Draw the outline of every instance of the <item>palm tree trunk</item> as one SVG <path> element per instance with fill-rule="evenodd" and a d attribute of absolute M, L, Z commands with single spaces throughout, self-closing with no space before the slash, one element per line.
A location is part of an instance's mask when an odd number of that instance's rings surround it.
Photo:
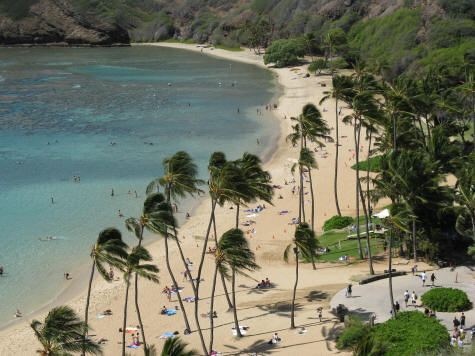
<path fill-rule="evenodd" d="M 291 328 L 294 329 L 295 327 L 295 306 L 296 290 L 297 288 L 299 275 L 298 271 L 299 264 L 298 257 L 298 253 L 299 252 L 295 253 L 296 259 L 296 268 L 295 272 L 296 272 L 295 284 L 294 284 L 292 300 L 291 307 Z"/>
<path fill-rule="evenodd" d="M 209 313 L 210 319 L 210 338 L 209 347 L 210 353 L 213 349 L 214 335 L 214 320 L 213 316 L 214 308 L 214 301 L 215 295 L 216 285 L 218 270 L 218 265 L 216 264 L 213 280 L 211 295 L 210 308 L 210 315 Z"/>
<path fill-rule="evenodd" d="M 475 240 L 475 214 L 471 213 L 470 215 L 471 215 L 472 229 L 473 237 L 474 242 Z"/>
<path fill-rule="evenodd" d="M 299 222 L 306 222 L 305 210 L 304 201 L 304 190 L 303 167 L 302 168 L 300 171 L 301 173 L 301 185 L 300 194 L 301 198 L 300 201 L 302 208 L 302 216 L 303 220 Z"/>
<path fill-rule="evenodd" d="M 195 306 L 194 311 L 196 324 L 199 326 L 199 307 L 198 309 L 199 301 L 199 290 L 202 270 L 206 253 L 206 250 L 210 232 L 212 223 L 214 219 L 214 215 L 216 203 L 215 199 L 212 199 L 212 205 L 211 214 L 206 234 L 202 251 L 200 262 L 198 269 L 196 284 Z M 208 353 L 204 339 L 200 332 L 200 338 L 204 354 L 208 356 Z"/>
<path fill-rule="evenodd" d="M 392 283 L 392 251 L 393 233 L 393 229 L 392 225 L 390 230 L 389 249 L 389 254 L 388 258 L 389 264 L 389 290 L 391 307 L 392 313 L 395 320 L 397 319 L 395 305 L 394 306 L 394 301 Z"/>
<path fill-rule="evenodd" d="M 335 102 L 335 114 L 336 120 L 335 118 L 336 141 L 335 162 L 334 186 L 334 195 L 337 212 L 338 216 L 341 216 L 341 213 L 338 200 L 338 189 L 337 185 L 338 175 L 338 168 L 339 146 L 339 128 L 338 107 L 338 100 L 336 97 Z"/>
<path fill-rule="evenodd" d="M 239 227 L 239 214 L 240 204 L 236 204 L 236 225 L 235 225 L 236 227 L 234 228 L 238 229 Z"/>
<path fill-rule="evenodd" d="M 236 297 L 235 296 L 236 293 L 235 288 L 235 272 L 233 268 L 232 275 L 232 297 L 234 320 L 236 330 L 237 334 L 237 337 L 242 337 L 242 335 L 240 331 L 238 318 L 237 313 Z"/>
<path fill-rule="evenodd" d="M 191 330 L 186 313 L 186 311 L 183 305 L 177 282 L 172 271 L 169 260 L 169 256 L 168 239 L 167 237 L 164 238 L 165 242 L 165 253 L 166 263 L 168 271 L 173 283 L 176 288 L 176 293 L 180 307 L 183 313 L 183 317 L 185 322 L 186 329 L 190 331 L 192 331 Z"/>
<path fill-rule="evenodd" d="M 354 127 L 354 137 L 355 147 L 356 169 L 356 226 L 358 251 L 360 259 L 364 259 L 363 258 L 361 247 L 360 236 L 359 213 L 359 129 L 358 124 L 355 118 Z M 357 134 L 358 131 L 358 136 Z"/>
<path fill-rule="evenodd" d="M 314 220 L 314 208 L 315 210 L 314 203 L 314 195 L 312 177 L 311 172 L 311 168 L 309 167 L 308 166 L 310 186 L 311 200 L 311 222 L 312 230 L 315 231 L 314 226 L 315 221 Z"/>
<path fill-rule="evenodd" d="M 139 274 L 135 273 L 135 303 L 136 311 L 140 327 L 141 328 L 144 347 L 144 350 L 148 349 L 147 348 L 146 340 L 145 336 L 144 329 L 141 317 L 138 300 L 138 275 Z M 143 237 L 144 226 L 142 225 L 141 224 L 141 229 L 139 241 L 138 246 L 141 246 Z"/>
<path fill-rule="evenodd" d="M 233 307 L 233 305 L 230 299 L 228 290 L 226 284 L 225 279 L 221 272 L 220 271 L 220 276 L 225 294 L 226 299 L 228 303 L 228 309 L 232 309 Z M 213 227 L 214 231 L 215 241 L 216 247 L 218 244 L 217 231 L 216 226 L 215 217 L 213 213 Z"/>
<path fill-rule="evenodd" d="M 302 179 L 302 171 L 299 165 L 300 182 L 299 197 L 299 223 L 303 222 L 302 221 L 302 184 L 303 186 Z"/>
<path fill-rule="evenodd" d="M 125 300 L 124 307 L 123 327 L 122 330 L 122 356 L 125 356 L 125 343 L 126 329 L 127 313 L 128 297 L 129 289 L 130 285 L 128 277 L 126 281 L 125 280 L 126 286 Z"/>
<path fill-rule="evenodd" d="M 366 184 L 367 204 L 367 210 L 369 213 L 369 219 L 371 226 L 372 224 L 371 209 L 370 188 L 370 178 L 369 180 L 370 174 L 370 167 L 371 147 L 372 137 L 372 133 L 370 130 L 369 137 L 368 150 L 367 161 L 366 180 L 367 178 Z"/>
<path fill-rule="evenodd" d="M 370 241 L 369 224 L 368 212 L 366 206 L 365 202 L 365 198 L 362 190 L 360 181 L 358 181 L 359 188 L 358 189 L 360 193 L 361 200 L 364 212 L 366 224 L 366 244 L 368 252 L 369 267 L 370 275 L 374 275 L 374 271 L 372 263 L 372 258 Z"/>
<path fill-rule="evenodd" d="M 413 225 L 412 227 L 413 251 L 414 262 L 417 262 L 417 258 L 416 243 L 416 221 L 417 220 L 413 219 L 412 224 Z"/>
<path fill-rule="evenodd" d="M 93 279 L 94 274 L 95 270 L 95 261 L 93 260 L 91 273 L 89 282 L 87 295 L 85 311 L 85 324 L 88 325 L 88 313 L 90 301 L 90 297 Z M 87 335 L 87 330 L 88 332 L 87 328 L 83 337 L 85 342 L 85 340 Z M 83 347 L 82 354 L 83 356 L 85 355 L 85 351 Z"/>

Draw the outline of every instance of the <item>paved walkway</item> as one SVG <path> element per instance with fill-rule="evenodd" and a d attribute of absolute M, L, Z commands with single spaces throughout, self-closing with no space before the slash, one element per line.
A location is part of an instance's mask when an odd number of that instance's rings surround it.
<path fill-rule="evenodd" d="M 401 307 L 400 311 L 413 310 L 416 309 L 410 305 L 411 301 L 409 299 L 408 308 L 405 307 L 404 296 L 406 288 L 411 295 L 414 290 L 418 296 L 418 304 L 420 307 L 420 299 L 423 294 L 432 288 L 441 287 L 448 287 L 460 289 L 466 292 L 474 307 L 475 305 L 475 272 L 466 267 L 459 267 L 452 271 L 448 268 L 441 269 L 433 271 L 436 277 L 435 287 L 431 287 L 430 276 L 432 271 L 427 272 L 427 279 L 426 286 L 422 288 L 422 281 L 419 276 L 414 276 L 410 273 L 404 276 L 393 277 L 393 288 L 394 302 L 398 301 Z M 364 285 L 353 284 L 352 293 L 352 297 L 345 297 L 345 289 L 338 292 L 332 299 L 330 303 L 332 309 L 341 304 L 345 305 L 349 310 L 368 318 L 372 313 L 376 313 L 376 322 L 381 323 L 391 318 L 390 309 L 389 284 L 388 279 L 384 279 Z M 449 331 L 453 330 L 453 325 L 452 321 L 455 315 L 459 320 L 461 313 L 445 313 L 437 312 L 436 315 L 448 329 Z M 464 313 L 466 317 L 466 328 L 470 328 L 475 326 L 475 308 Z M 458 283 L 455 283 L 456 273 L 458 273 Z"/>

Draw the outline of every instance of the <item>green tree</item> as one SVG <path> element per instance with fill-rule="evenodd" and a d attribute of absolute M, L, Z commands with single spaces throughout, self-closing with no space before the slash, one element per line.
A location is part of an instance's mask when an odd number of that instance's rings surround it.
<path fill-rule="evenodd" d="M 118 263 L 117 258 L 122 258 L 127 255 L 126 250 L 128 246 L 122 240 L 121 232 L 112 227 L 104 229 L 100 232 L 98 237 L 91 249 L 90 256 L 92 260 L 92 267 L 88 287 L 85 310 L 85 324 L 88 325 L 88 314 L 90 299 L 90 297 L 95 270 L 97 269 L 102 278 L 107 281 L 111 281 L 109 273 L 104 265 L 107 264 L 112 267 L 118 267 Z M 82 339 L 86 340 L 86 334 L 84 334 Z M 85 355 L 85 350 L 83 350 L 81 354 Z M 84 331 L 87 332 L 87 327 Z"/>
<path fill-rule="evenodd" d="M 312 61 L 308 67 L 308 71 L 314 73 L 314 75 L 317 75 L 317 71 L 318 71 L 318 75 L 320 75 L 322 70 L 327 68 L 328 66 L 327 62 L 325 59 L 321 59 L 322 58 Z"/>
<path fill-rule="evenodd" d="M 155 186 L 159 185 L 163 187 L 168 204 L 171 204 L 172 199 L 175 201 L 188 195 L 193 196 L 202 192 L 198 187 L 203 184 L 202 180 L 197 178 L 198 172 L 198 168 L 188 153 L 183 151 L 178 151 L 173 156 L 166 158 L 161 162 L 165 175 L 152 181 L 147 188 L 147 194 L 152 191 Z M 189 276 L 191 276 L 187 263 L 177 236 L 176 227 L 175 223 L 169 227 L 174 234 L 169 234 L 167 230 L 167 225 L 165 224 L 164 238 L 166 262 L 168 271 L 174 285 L 178 285 L 169 262 L 169 253 L 168 238 L 172 237 L 175 241 L 177 245 L 182 262 Z M 177 289 L 177 296 L 180 306 L 183 311 L 183 315 L 185 322 L 186 328 L 191 331 L 188 320 L 179 291 Z M 197 328 L 204 345 L 201 328 Z M 194 293 L 196 289 L 192 279 L 191 283 Z M 199 327 L 199 320 L 197 324 Z"/>
<path fill-rule="evenodd" d="M 465 161 L 462 167 L 456 173 L 457 180 L 455 194 L 455 201 L 461 206 L 461 211 L 457 220 L 458 231 L 463 235 L 468 236 L 468 235 L 464 230 L 460 229 L 460 226 L 466 225 L 463 220 L 468 216 L 471 222 L 471 236 L 475 244 L 475 153 L 472 153 Z"/>
<path fill-rule="evenodd" d="M 298 64 L 298 58 L 305 56 L 305 48 L 300 41 L 292 39 L 280 39 L 275 41 L 268 47 L 264 56 L 264 64 L 274 63 L 276 67 L 280 68 L 286 66 Z"/>
<path fill-rule="evenodd" d="M 165 200 L 163 194 L 159 193 L 151 193 L 144 202 L 141 216 L 138 218 L 130 218 L 126 219 L 125 224 L 128 231 L 133 232 L 138 239 L 138 246 L 142 245 L 144 229 L 156 233 L 166 234 L 164 226 L 175 226 L 175 221 L 173 217 L 171 209 L 169 205 Z M 146 338 L 142 321 L 139 304 L 138 291 L 138 279 L 139 275 L 135 273 L 135 296 L 134 300 L 138 319 L 142 332 L 142 336 L 144 348 L 147 348 Z M 188 321 L 185 317 L 185 323 Z"/>
<path fill-rule="evenodd" d="M 124 307 L 124 311 L 122 333 L 122 356 L 125 356 L 125 342 L 127 319 L 127 311 L 130 282 L 131 275 L 135 273 L 141 277 L 158 284 L 158 278 L 157 274 L 159 270 L 155 265 L 141 262 L 150 262 L 153 260 L 148 250 L 141 246 L 136 246 L 126 258 L 122 260 L 121 270 L 125 273 L 123 277 L 126 287 Z"/>
<path fill-rule="evenodd" d="M 236 274 L 249 277 L 247 273 L 254 271 L 260 268 L 255 262 L 255 255 L 251 250 L 242 230 L 238 229 L 231 229 L 224 233 L 218 243 L 217 252 L 219 249 L 219 258 L 223 260 L 217 265 L 225 277 L 231 279 L 232 291 L 232 297 L 234 322 L 238 338 L 242 336 L 240 330 L 238 317 L 237 313 L 236 294 L 235 284 Z"/>
<path fill-rule="evenodd" d="M 33 320 L 30 325 L 34 332 L 35 336 L 41 344 L 41 349 L 36 351 L 43 356 L 71 356 L 75 353 L 82 352 L 86 354 L 102 355 L 101 346 L 88 339 L 84 340 L 83 335 L 87 333 L 88 326 L 85 322 L 81 321 L 73 310 L 68 306 L 60 306 L 51 310 L 48 314 L 43 324 L 37 320 Z"/>
<path fill-rule="evenodd" d="M 339 206 L 338 195 L 338 169 L 339 147 L 339 108 L 338 101 L 349 101 L 352 94 L 353 81 L 352 81 L 351 77 L 345 76 L 341 76 L 337 75 L 332 77 L 332 90 L 324 92 L 324 97 L 320 100 L 319 105 L 331 98 L 335 99 L 335 159 L 334 182 L 334 195 L 337 212 L 338 215 L 341 216 L 341 211 Z"/>
<path fill-rule="evenodd" d="M 284 252 L 284 259 L 287 263 L 289 260 L 289 253 L 293 246 L 293 253 L 295 254 L 296 274 L 291 305 L 291 328 L 295 328 L 295 304 L 296 292 L 298 284 L 299 274 L 299 252 L 303 256 L 308 258 L 315 254 L 316 243 L 316 239 L 314 231 L 310 227 L 307 223 L 300 223 L 297 227 L 295 231 L 294 237 L 292 243 L 287 246 Z"/>
<path fill-rule="evenodd" d="M 161 356 L 197 356 L 198 354 L 195 350 L 191 350 L 189 351 L 185 350 L 187 344 L 178 337 L 173 337 L 175 338 L 169 338 L 166 340 L 162 349 Z"/>
<path fill-rule="evenodd" d="M 342 29 L 337 27 L 337 28 L 330 29 L 327 33 L 325 37 L 325 45 L 328 51 L 328 55 L 332 78 L 333 78 L 334 68 L 333 58 L 335 54 L 341 46 L 345 45 L 347 41 L 346 35 Z"/>

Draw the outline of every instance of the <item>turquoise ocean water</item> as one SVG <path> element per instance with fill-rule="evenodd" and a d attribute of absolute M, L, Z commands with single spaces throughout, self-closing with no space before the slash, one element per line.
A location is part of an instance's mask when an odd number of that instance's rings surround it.
<path fill-rule="evenodd" d="M 254 66 L 227 61 L 182 50 L 148 47 L 118 48 L 50 49 L 44 48 L 0 48 L 0 227 L 0 263 L 6 271 L 0 281 L 0 327 L 10 322 L 16 307 L 28 314 L 55 296 L 65 285 L 63 272 L 75 270 L 88 259 L 88 250 L 102 228 L 112 225 L 120 228 L 130 243 L 134 240 L 125 230 L 122 219 L 116 216 L 119 208 L 126 217 L 139 215 L 147 182 L 162 174 L 161 160 L 179 150 L 188 151 L 200 167 L 201 176 L 205 179 L 207 161 L 211 152 L 222 149 L 230 158 L 236 158 L 245 151 L 261 154 L 278 138 L 278 122 L 270 115 L 256 116 L 256 107 L 275 101 L 276 83 L 271 73 Z M 192 208 L 192 202 L 180 203 L 181 214 Z M 57 236 L 57 240 L 45 242 L 38 240 L 47 236 Z M 80 183 L 73 183 L 73 176 L 80 176 Z M 109 196 L 113 187 L 116 196 Z M 260 145 L 255 144 L 258 136 Z"/>

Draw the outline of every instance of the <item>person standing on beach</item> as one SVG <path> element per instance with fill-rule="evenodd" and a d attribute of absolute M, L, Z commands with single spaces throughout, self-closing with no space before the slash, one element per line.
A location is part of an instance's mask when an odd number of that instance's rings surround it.
<path fill-rule="evenodd" d="M 412 293 L 411 300 L 412 298 L 412 305 L 415 306 L 417 301 L 417 295 L 414 290 Z"/>
<path fill-rule="evenodd" d="M 465 320 L 465 316 L 463 312 L 462 313 L 460 319 L 460 325 L 462 329 L 465 329 L 465 325 L 466 321 Z"/>
<path fill-rule="evenodd" d="M 111 192 L 111 196 L 114 196 L 114 190 L 112 187 Z"/>
<path fill-rule="evenodd" d="M 347 297 L 351 297 L 352 295 L 352 284 L 349 284 L 347 288 Z"/>
<path fill-rule="evenodd" d="M 407 289 L 404 294 L 404 298 L 406 309 L 408 306 L 409 294 Z"/>
<path fill-rule="evenodd" d="M 317 309 L 319 321 L 322 322 L 322 313 L 323 309 L 322 307 L 318 307 Z"/>
<path fill-rule="evenodd" d="M 434 281 L 435 283 L 436 278 L 434 273 L 432 273 L 430 278 L 432 285 L 433 287 L 434 285 Z"/>

